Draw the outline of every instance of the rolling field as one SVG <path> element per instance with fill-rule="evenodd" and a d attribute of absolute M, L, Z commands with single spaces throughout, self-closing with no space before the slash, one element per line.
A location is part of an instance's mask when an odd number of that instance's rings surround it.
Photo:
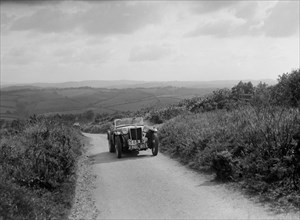
<path fill-rule="evenodd" d="M 1 109 L 0 119 L 11 119 L 27 117 L 34 114 L 61 113 L 81 113 L 88 110 L 92 110 L 99 113 L 110 113 L 118 111 L 135 111 L 143 108 L 155 106 L 159 107 L 177 103 L 184 98 L 189 98 L 195 96 L 204 95 L 212 91 L 214 89 L 192 88 L 180 88 L 167 86 L 169 87 L 141 88 L 109 89 L 84 87 L 80 88 L 28 88 L 16 90 L 1 90 L 1 101 L 0 105 Z"/>

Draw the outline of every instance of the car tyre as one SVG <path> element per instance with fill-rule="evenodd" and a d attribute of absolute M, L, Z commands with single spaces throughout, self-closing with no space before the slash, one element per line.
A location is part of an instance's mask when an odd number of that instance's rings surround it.
<path fill-rule="evenodd" d="M 122 144 L 120 139 L 121 138 L 117 136 L 116 138 L 115 136 L 115 149 L 117 156 L 117 158 L 121 158 L 122 156 Z"/>
<path fill-rule="evenodd" d="M 108 132 L 107 135 L 108 141 L 109 151 L 110 153 L 114 153 L 115 151 L 115 147 L 113 145 L 112 136 L 110 132 Z"/>
<path fill-rule="evenodd" d="M 152 138 L 152 155 L 155 156 L 158 154 L 158 146 L 159 142 L 158 141 L 158 137 L 156 133 L 153 133 L 151 140 Z"/>

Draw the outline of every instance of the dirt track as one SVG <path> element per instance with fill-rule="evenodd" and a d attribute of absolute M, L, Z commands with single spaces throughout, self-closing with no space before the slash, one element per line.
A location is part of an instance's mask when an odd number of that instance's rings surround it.
<path fill-rule="evenodd" d="M 268 211 L 264 208 L 248 200 L 238 193 L 227 190 L 223 185 L 217 184 L 205 176 L 197 173 L 183 166 L 179 163 L 159 153 L 157 157 L 153 157 L 150 150 L 146 151 L 142 151 L 139 155 L 129 154 L 125 154 L 122 159 L 117 159 L 115 154 L 108 152 L 108 147 L 106 135 L 92 134 L 84 134 L 91 139 L 91 147 L 88 153 L 91 161 L 94 174 L 98 176 L 94 193 L 94 198 L 99 212 L 98 219 L 280 219 L 300 219 L 298 215 L 276 215 Z"/>

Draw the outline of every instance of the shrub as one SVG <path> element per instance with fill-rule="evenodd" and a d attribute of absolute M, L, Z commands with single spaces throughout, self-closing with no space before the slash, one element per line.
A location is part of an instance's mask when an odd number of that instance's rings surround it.
<path fill-rule="evenodd" d="M 224 181 L 231 180 L 233 179 L 233 175 L 234 169 L 233 167 L 234 165 L 231 153 L 227 150 L 219 152 L 218 152 L 214 155 L 211 166 L 212 168 L 216 173 L 216 178 L 219 180 Z"/>
<path fill-rule="evenodd" d="M 36 218 L 40 219 L 49 218 L 62 218 L 66 213 L 66 209 L 70 208 L 72 197 L 74 190 L 74 179 L 76 158 L 81 154 L 80 134 L 75 130 L 65 125 L 58 121 L 41 116 L 39 117 L 33 116 L 28 121 L 20 123 L 25 126 L 15 126 L 12 123 L 12 129 L 6 131 L 1 137 L 0 150 L 0 170 L 1 174 L 0 179 L 0 203 L 1 217 L 8 219 L 27 219 Z M 5 216 L 1 215 L 5 212 Z"/>
<path fill-rule="evenodd" d="M 230 111 L 221 110 L 190 115 L 181 115 L 165 123 L 160 130 L 159 135 L 161 146 L 161 151 L 169 154 L 174 157 L 178 157 L 181 161 L 195 168 L 202 170 L 212 170 L 216 172 L 216 177 L 221 180 L 225 181 L 230 180 L 242 182 L 244 186 L 254 192 L 265 193 L 278 192 L 277 196 L 283 196 L 282 191 L 291 192 L 299 192 L 300 184 L 300 150 L 299 152 L 300 116 L 299 109 L 289 109 L 281 107 L 251 107 L 249 106 Z M 282 189 L 280 193 L 279 188 Z"/>
<path fill-rule="evenodd" d="M 284 105 L 290 107 L 298 107 L 300 104 L 300 69 L 296 69 L 296 70 L 291 71 L 291 73 L 286 73 L 281 75 L 278 79 L 278 83 L 273 87 L 272 88 L 272 98 L 276 105 Z"/>
<path fill-rule="evenodd" d="M 1 158 L 5 161 L 7 170 L 15 180 L 24 185 L 33 186 L 37 185 L 51 189 L 56 187 L 63 182 L 65 178 L 72 173 L 78 151 L 77 140 L 72 140 L 68 134 L 68 128 L 61 126 L 48 127 L 44 121 L 41 122 L 27 127 L 22 134 L 23 136 L 15 138 L 12 145 L 8 143 L 12 140 L 9 139 L 1 143 L 1 151 L 6 155 Z"/>
<path fill-rule="evenodd" d="M 95 124 L 83 125 L 81 129 L 83 132 L 90 133 L 100 133 L 104 134 L 105 133 L 109 130 L 112 129 L 113 124 L 110 122 L 106 122 L 99 124 Z"/>
<path fill-rule="evenodd" d="M 187 112 L 185 108 L 184 107 L 174 106 L 170 106 L 165 108 L 159 109 L 154 110 L 156 109 L 151 110 L 148 114 L 147 113 L 145 119 L 150 121 L 151 123 L 156 124 L 160 124 L 177 116 L 183 114 Z"/>
<path fill-rule="evenodd" d="M 33 203 L 28 195 L 28 194 L 25 190 L 10 182 L 6 182 L 2 176 L 0 179 L 0 213 L 1 213 L 0 217 L 2 217 L 5 219 L 9 219 L 13 216 L 17 219 L 21 218 L 28 219 L 34 219 L 36 215 L 35 211 L 33 207 L 34 207 Z"/>
<path fill-rule="evenodd" d="M 187 110 L 191 112 L 196 113 L 211 111 L 223 109 L 229 110 L 233 110 L 239 106 L 244 105 L 250 101 L 253 95 L 253 87 L 251 82 L 245 83 L 240 82 L 237 86 L 233 87 L 232 90 L 226 89 L 221 89 L 214 91 L 210 94 L 204 97 L 196 97 L 182 101 L 179 105 L 181 107 L 185 106 Z"/>

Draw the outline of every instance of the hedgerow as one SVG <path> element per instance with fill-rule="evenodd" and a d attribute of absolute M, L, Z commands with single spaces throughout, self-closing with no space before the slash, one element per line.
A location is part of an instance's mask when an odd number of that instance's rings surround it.
<path fill-rule="evenodd" d="M 161 151 L 177 158 L 181 161 L 196 169 L 206 171 L 212 171 L 216 174 L 216 178 L 221 181 L 235 181 L 249 192 L 257 194 L 262 198 L 286 205 L 292 204 L 296 207 L 300 208 L 300 115 L 299 110 L 300 98 L 299 94 L 300 82 L 300 69 L 279 76 L 277 85 L 269 86 L 264 83 L 259 83 L 255 88 L 250 82 L 246 83 L 240 82 L 230 90 L 226 89 L 217 90 L 205 97 L 196 97 L 184 100 L 179 103 L 178 107 L 184 108 L 188 111 L 164 123 L 159 132 Z"/>
<path fill-rule="evenodd" d="M 113 123 L 111 122 L 105 122 L 97 124 L 92 123 L 90 124 L 84 125 L 81 127 L 81 131 L 88 133 L 103 133 L 101 134 L 107 133 L 108 130 L 112 129 L 113 125 Z"/>
<path fill-rule="evenodd" d="M 147 112 L 143 113 L 145 114 L 145 119 L 154 124 L 160 124 L 170 119 L 182 114 L 186 113 L 187 111 L 185 107 L 175 106 L 171 106 L 167 107 L 159 109 L 152 109 Z"/>
<path fill-rule="evenodd" d="M 81 153 L 80 134 L 74 129 L 65 125 L 59 121 L 40 116 L 42 117 L 31 117 L 28 121 L 15 122 L 11 125 L 1 129 L 0 155 L 0 169 L 1 173 L 0 180 L 0 217 L 7 219 L 26 219 L 65 218 L 67 214 L 67 210 L 71 207 L 74 190 L 76 160 Z"/>
<path fill-rule="evenodd" d="M 263 108 L 247 106 L 231 111 L 222 110 L 203 113 L 183 115 L 175 118 L 165 123 L 160 130 L 159 135 L 161 145 L 161 151 L 165 152 L 196 169 L 216 172 L 216 178 L 222 181 L 234 181 L 239 182 L 249 191 L 277 198 L 288 197 L 295 206 L 300 206 L 300 146 L 299 142 L 300 126 L 300 116 L 299 109 L 293 109 L 281 107 L 277 107 Z"/>

